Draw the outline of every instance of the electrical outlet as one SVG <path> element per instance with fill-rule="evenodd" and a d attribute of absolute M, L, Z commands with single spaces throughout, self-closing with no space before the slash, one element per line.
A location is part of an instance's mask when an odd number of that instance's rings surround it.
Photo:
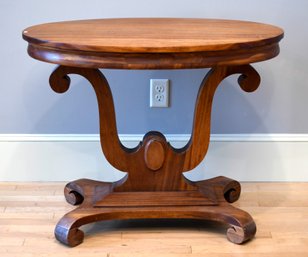
<path fill-rule="evenodd" d="M 167 79 L 151 79 L 150 82 L 150 107 L 169 107 L 169 80 Z"/>

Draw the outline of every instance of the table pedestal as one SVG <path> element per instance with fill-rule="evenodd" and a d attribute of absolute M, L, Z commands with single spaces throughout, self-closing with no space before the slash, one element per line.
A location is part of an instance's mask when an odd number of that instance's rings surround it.
<path fill-rule="evenodd" d="M 97 97 L 100 117 L 100 135 L 102 150 L 107 160 L 117 169 L 127 172 L 126 176 L 119 181 L 111 183 L 82 179 L 68 183 L 64 191 L 66 199 L 70 204 L 79 205 L 76 209 L 66 214 L 58 223 L 55 229 L 55 235 L 58 240 L 70 246 L 75 246 L 82 243 L 84 235 L 79 227 L 86 224 L 102 220 L 123 219 L 146 219 L 167 218 L 176 219 L 181 218 L 207 220 L 212 220 L 228 224 L 227 237 L 231 242 L 239 244 L 251 239 L 256 234 L 256 227 L 251 215 L 229 204 L 237 200 L 240 195 L 240 185 L 237 181 L 224 177 L 217 177 L 212 179 L 194 182 L 189 180 L 183 176 L 183 172 L 194 169 L 205 157 L 209 144 L 211 107 L 215 91 L 222 80 L 231 74 L 240 74 L 238 81 L 242 89 L 248 92 L 254 91 L 260 83 L 260 78 L 257 72 L 249 65 L 241 65 L 239 66 L 218 66 L 211 69 L 205 77 L 200 87 L 195 108 L 193 128 L 190 140 L 185 147 L 178 149 L 173 148 L 161 133 L 154 131 L 148 132 L 138 146 L 132 149 L 127 148 L 122 145 L 118 137 L 113 100 L 107 80 L 98 69 L 60 66 L 53 72 L 50 78 L 50 85 L 57 93 L 64 93 L 70 86 L 69 74 L 78 74 L 86 78 L 94 88 Z"/>

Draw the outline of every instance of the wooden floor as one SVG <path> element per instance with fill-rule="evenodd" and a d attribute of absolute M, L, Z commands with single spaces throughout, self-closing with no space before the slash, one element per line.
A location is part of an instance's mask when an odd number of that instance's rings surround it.
<path fill-rule="evenodd" d="M 180 221 L 134 221 L 102 222 L 82 227 L 86 234 L 85 240 L 83 244 L 74 248 L 66 247 L 55 240 L 53 233 L 54 227 L 60 217 L 73 208 L 64 201 L 63 192 L 64 183 L 2 183 L 0 185 L 0 256 L 26 257 L 31 256 L 55 256 L 59 257 L 70 256 L 97 256 L 104 257 L 141 256 L 152 257 L 163 256 L 192 257 L 201 256 L 214 257 L 251 256 L 276 257 L 308 256 L 308 183 L 243 183 L 241 199 L 233 205 L 239 206 L 250 213 L 255 219 L 258 230 L 255 239 L 243 245 L 235 245 L 227 241 L 225 234 L 226 227 L 212 222 Z"/>

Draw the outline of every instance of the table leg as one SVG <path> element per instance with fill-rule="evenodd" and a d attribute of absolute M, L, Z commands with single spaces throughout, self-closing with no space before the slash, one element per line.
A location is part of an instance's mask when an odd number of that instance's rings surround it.
<path fill-rule="evenodd" d="M 63 243 L 72 246 L 80 244 L 83 239 L 83 232 L 77 228 L 82 225 L 101 220 L 120 219 L 153 218 L 185 218 L 213 220 L 228 224 L 227 236 L 230 241 L 239 244 L 244 242 L 253 237 L 256 231 L 256 226 L 251 216 L 247 213 L 230 205 L 240 197 L 240 184 L 232 179 L 221 177 L 196 182 L 188 180 L 183 176 L 183 172 L 195 168 L 204 158 L 208 149 L 210 132 L 210 118 L 212 102 L 216 88 L 225 77 L 237 73 L 241 74 L 239 78 L 239 85 L 247 92 L 253 91 L 258 87 L 260 80 L 258 73 L 249 65 L 241 66 L 221 66 L 212 68 L 206 76 L 201 84 L 196 103 L 193 129 L 191 138 L 187 145 L 180 149 L 174 149 L 160 132 L 152 131 L 146 134 L 142 142 L 134 149 L 129 149 L 123 146 L 118 137 L 113 101 L 111 92 L 107 81 L 103 75 L 98 69 L 94 69 L 59 66 L 52 74 L 50 78 L 50 85 L 56 92 L 63 93 L 68 89 L 70 83 L 68 74 L 78 74 L 86 78 L 94 88 L 97 98 L 100 117 L 100 134 L 102 150 L 107 160 L 116 168 L 128 174 L 118 182 L 109 183 L 83 179 L 68 183 L 65 188 L 65 195 L 68 202 L 79 207 L 64 216 L 58 223 L 55 230 L 56 238 Z"/>

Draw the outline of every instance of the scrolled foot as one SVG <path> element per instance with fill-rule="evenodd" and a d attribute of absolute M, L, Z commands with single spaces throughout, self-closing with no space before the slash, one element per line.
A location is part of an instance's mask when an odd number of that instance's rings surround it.
<path fill-rule="evenodd" d="M 253 221 L 248 225 L 243 227 L 232 225 L 227 231 L 227 237 L 230 242 L 237 244 L 241 244 L 253 238 L 256 232 L 256 226 L 254 222 Z"/>
<path fill-rule="evenodd" d="M 100 200 L 111 192 L 112 192 L 113 188 L 118 182 L 106 182 L 96 181 L 88 179 L 80 179 L 68 183 L 64 189 L 64 194 L 67 202 L 73 205 L 81 205 L 79 204 L 93 205 L 95 202 Z"/>
<path fill-rule="evenodd" d="M 83 192 L 82 188 L 77 186 L 75 185 L 77 184 L 69 183 L 65 186 L 64 191 L 64 195 L 67 202 L 72 205 L 78 205 L 82 203 L 84 199 Z"/>
<path fill-rule="evenodd" d="M 224 194 L 224 197 L 227 202 L 232 203 L 238 200 L 240 196 L 241 192 L 241 186 L 239 182 L 225 177 L 223 177 L 224 179 L 223 187 L 224 186 L 223 190 Z"/>
<path fill-rule="evenodd" d="M 238 200 L 240 196 L 241 190 L 241 186 L 239 182 L 235 180 L 223 176 L 220 176 L 206 180 L 200 181 L 194 183 L 202 193 L 213 198 L 215 198 L 220 201 L 226 201 L 230 203 L 232 203 Z"/>
<path fill-rule="evenodd" d="M 77 228 L 68 228 L 57 225 L 55 229 L 55 235 L 56 239 L 62 243 L 72 247 L 76 246 L 82 243 L 84 238 L 84 232 L 80 230 Z"/>

